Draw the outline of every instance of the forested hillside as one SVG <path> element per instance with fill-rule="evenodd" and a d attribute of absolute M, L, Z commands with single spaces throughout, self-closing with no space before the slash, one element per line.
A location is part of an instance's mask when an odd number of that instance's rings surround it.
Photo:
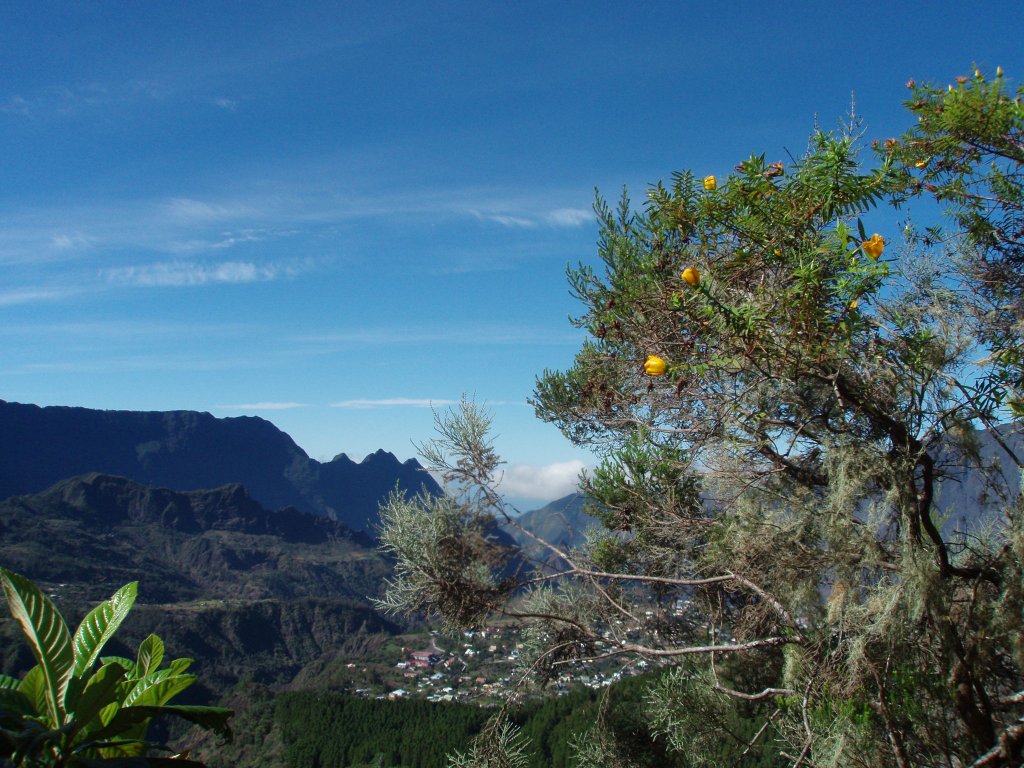
<path fill-rule="evenodd" d="M 321 692 L 298 692 L 275 695 L 265 688 L 247 687 L 228 700 L 245 707 L 239 717 L 246 735 L 233 744 L 215 745 L 207 738 L 198 754 L 213 768 L 306 768 L 310 766 L 375 766 L 381 768 L 443 768 L 449 764 L 445 756 L 462 750 L 485 728 L 497 711 L 464 704 L 401 700 L 379 701 Z M 591 728 L 600 720 L 620 747 L 631 750 L 634 768 L 685 768 L 690 765 L 685 755 L 669 750 L 666 742 L 652 727 L 647 715 L 643 691 L 652 677 L 630 679 L 604 690 L 581 688 L 566 696 L 537 698 L 510 712 L 527 743 L 525 768 L 574 768 L 577 735 Z M 757 727 L 753 719 L 736 719 L 728 723 L 713 723 L 719 764 L 743 768 L 779 768 L 787 764 L 755 746 L 743 754 Z"/>
<path fill-rule="evenodd" d="M 239 485 L 186 493 L 144 486 L 122 477 L 94 474 L 64 480 L 42 494 L 10 498 L 0 504 L 0 563 L 43 586 L 68 615 L 75 618 L 126 582 L 139 580 L 139 601 L 117 640 L 135 644 L 153 630 L 162 636 L 174 654 L 196 658 L 206 697 L 215 697 L 243 677 L 270 683 L 287 683 L 310 662 L 360 647 L 368 636 L 395 632 L 396 624 L 380 617 L 369 601 L 392 568 L 365 537 L 332 520 L 290 509 L 267 511 Z M 1 618 L 0 671 L 9 673 L 30 666 L 30 656 L 9 619 Z"/>

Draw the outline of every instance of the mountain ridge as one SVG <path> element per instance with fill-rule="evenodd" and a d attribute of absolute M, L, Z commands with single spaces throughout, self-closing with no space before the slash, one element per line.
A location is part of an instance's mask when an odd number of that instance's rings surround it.
<path fill-rule="evenodd" d="M 101 410 L 70 406 L 41 406 L 0 401 L 0 499 L 44 491 L 62 479 L 97 472 L 126 477 L 144 484 L 180 491 L 216 488 L 232 483 L 242 483 L 257 502 L 269 509 L 290 507 L 341 521 L 354 530 L 372 533 L 377 522 L 378 504 L 396 487 L 408 493 L 442 494 L 440 487 L 414 458 L 403 462 L 387 451 L 378 450 L 357 463 L 342 452 L 325 464 L 310 458 L 287 434 L 265 419 L 252 416 L 217 418 L 206 412 Z"/>

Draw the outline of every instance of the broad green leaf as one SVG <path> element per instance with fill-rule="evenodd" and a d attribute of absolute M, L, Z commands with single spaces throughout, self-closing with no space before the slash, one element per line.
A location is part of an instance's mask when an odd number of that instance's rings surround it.
<path fill-rule="evenodd" d="M 68 714 L 74 710 L 87 681 L 83 678 L 72 674 L 68 681 L 63 700 L 63 709 L 66 719 L 68 719 Z"/>
<path fill-rule="evenodd" d="M 124 699 L 124 707 L 139 706 L 159 706 L 165 704 L 174 696 L 194 683 L 197 679 L 195 675 L 189 674 L 174 675 L 170 669 L 163 669 L 151 674 L 137 683 Z"/>
<path fill-rule="evenodd" d="M 183 657 L 183 658 L 174 659 L 169 663 L 168 668 L 173 674 L 177 675 L 182 673 L 189 669 L 193 663 L 193 659 Z"/>
<path fill-rule="evenodd" d="M 46 698 L 44 677 L 40 666 L 37 664 L 25 675 L 19 685 L 18 690 L 22 692 L 35 707 L 36 716 L 43 716 L 47 711 L 47 702 Z"/>
<path fill-rule="evenodd" d="M 121 708 L 121 702 L 116 700 L 102 708 L 99 714 L 99 720 L 104 726 L 107 725 Z"/>
<path fill-rule="evenodd" d="M 136 677 L 144 678 L 154 671 L 158 669 L 164 658 L 164 643 L 156 634 L 150 634 L 139 646 L 136 665 Z"/>
<path fill-rule="evenodd" d="M 28 639 L 42 671 L 47 701 L 47 710 L 55 727 L 62 724 L 64 694 L 73 670 L 74 661 L 70 635 L 62 617 L 48 597 L 34 584 L 26 578 L 0 567 L 0 578 L 12 617 L 17 621 Z"/>
<path fill-rule="evenodd" d="M 119 663 L 112 662 L 99 668 L 89 679 L 80 697 L 73 713 L 76 730 L 83 732 L 95 730 L 103 725 L 100 716 L 101 711 L 113 702 L 117 701 L 119 685 L 125 678 L 125 670 Z"/>
<path fill-rule="evenodd" d="M 232 735 L 228 722 L 234 711 L 226 708 L 182 705 L 167 705 L 159 706 L 141 705 L 122 708 L 112 720 L 102 729 L 92 734 L 94 743 L 106 739 L 112 739 L 157 716 L 168 715 L 179 717 L 213 731 L 229 739 Z"/>
<path fill-rule="evenodd" d="M 81 676 L 95 663 L 104 646 L 115 633 L 132 607 L 137 596 L 138 582 L 132 582 L 122 587 L 110 598 L 94 608 L 85 618 L 76 631 L 73 639 L 74 659 L 74 675 Z"/>
<path fill-rule="evenodd" d="M 106 656 L 100 658 L 101 664 L 106 664 L 111 662 L 115 662 L 121 665 L 126 670 L 126 674 L 129 679 L 134 679 L 138 676 L 135 673 L 135 663 L 133 660 L 126 657 L 118 656 Z"/>
<path fill-rule="evenodd" d="M 4 674 L 0 674 L 0 689 L 18 688 L 21 681 L 17 678 Z"/>

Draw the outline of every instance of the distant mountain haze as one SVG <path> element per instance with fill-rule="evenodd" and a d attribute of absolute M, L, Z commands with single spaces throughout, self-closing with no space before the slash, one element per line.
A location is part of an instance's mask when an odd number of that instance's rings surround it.
<path fill-rule="evenodd" d="M 966 458 L 960 450 L 949 447 L 936 451 L 937 484 L 932 517 L 946 538 L 973 531 L 989 523 L 999 526 L 1004 519 L 1003 510 L 1019 494 L 1021 471 L 990 430 L 976 430 L 971 437 L 975 444 L 977 458 Z M 515 522 L 538 537 L 562 549 L 583 546 L 588 528 L 601 527 L 601 521 L 589 513 L 593 510 L 591 501 L 584 494 L 574 493 L 522 514 Z M 541 560 L 552 560 L 551 554 L 517 528 L 507 524 L 502 527 L 528 555 Z M 1019 458 L 1024 459 L 1024 436 L 1015 425 L 1003 425 L 998 428 L 998 437 Z M 981 467 L 986 467 L 994 483 L 988 483 Z M 704 497 L 708 503 L 715 503 L 707 492 Z M 1004 498 L 997 493 L 996 489 L 1003 489 Z"/>
<path fill-rule="evenodd" d="M 415 459 L 402 462 L 386 451 L 376 451 L 357 464 L 342 453 L 326 464 L 310 458 L 287 434 L 260 417 L 217 418 L 208 413 L 188 411 L 147 412 L 104 410 L 57 406 L 45 407 L 0 401 L 0 499 L 43 491 L 63 479 L 94 472 L 123 476 L 144 484 L 182 491 L 215 488 L 234 483 L 242 484 L 257 502 L 268 509 L 290 507 L 338 520 L 353 529 L 374 534 L 380 502 L 395 488 L 411 493 L 442 494 L 441 489 Z"/>

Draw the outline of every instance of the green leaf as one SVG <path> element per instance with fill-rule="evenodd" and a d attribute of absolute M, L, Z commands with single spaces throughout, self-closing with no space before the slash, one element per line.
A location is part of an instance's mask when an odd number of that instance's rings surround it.
<path fill-rule="evenodd" d="M 73 639 L 74 659 L 74 675 L 81 676 L 95 663 L 104 646 L 115 633 L 132 607 L 137 596 L 138 582 L 132 582 L 123 586 L 108 599 L 94 608 L 85 618 L 76 631 Z"/>
<path fill-rule="evenodd" d="M 63 618 L 49 599 L 37 586 L 27 579 L 4 568 L 0 568 L 0 583 L 3 587 L 12 617 L 18 622 L 27 638 L 38 661 L 43 677 L 47 708 L 53 726 L 62 725 L 64 695 L 73 670 L 74 659 L 70 636 Z"/>
<path fill-rule="evenodd" d="M 178 675 L 184 672 L 192 666 L 193 660 L 189 658 L 182 657 L 171 661 L 168 666 L 168 668 L 173 674 Z"/>
<path fill-rule="evenodd" d="M 20 683 L 18 689 L 34 704 L 36 717 L 43 716 L 47 711 L 47 703 L 45 690 L 43 673 L 38 663 L 26 674 Z"/>
<path fill-rule="evenodd" d="M 234 711 L 226 708 L 183 705 L 142 705 L 121 708 L 105 727 L 93 733 L 90 744 L 95 745 L 98 741 L 112 739 L 133 729 L 157 716 L 169 715 L 181 718 L 217 733 L 229 739 L 232 735 L 228 722 Z"/>
<path fill-rule="evenodd" d="M 85 732 L 96 729 L 102 725 L 99 715 L 103 709 L 117 700 L 120 684 L 125 678 L 126 672 L 122 666 L 114 661 L 99 668 L 89 679 L 78 701 L 73 713 L 77 730 Z"/>
<path fill-rule="evenodd" d="M 127 677 L 130 679 L 135 679 L 139 676 L 136 675 L 135 661 L 126 657 L 118 656 L 105 656 L 100 659 L 101 663 L 105 664 L 113 662 L 120 664 L 126 671 Z"/>
<path fill-rule="evenodd" d="M 18 688 L 21 681 L 17 678 L 4 674 L 0 674 L 0 689 L 7 689 Z"/>
<path fill-rule="evenodd" d="M 152 672 L 158 669 L 164 657 L 165 648 L 161 639 L 156 634 L 150 634 L 139 646 L 136 665 L 136 677 L 144 678 Z"/>
<path fill-rule="evenodd" d="M 124 706 L 158 706 L 164 704 L 180 692 L 194 683 L 197 678 L 191 674 L 173 674 L 170 669 L 163 669 L 151 674 L 137 683 L 124 699 Z"/>

